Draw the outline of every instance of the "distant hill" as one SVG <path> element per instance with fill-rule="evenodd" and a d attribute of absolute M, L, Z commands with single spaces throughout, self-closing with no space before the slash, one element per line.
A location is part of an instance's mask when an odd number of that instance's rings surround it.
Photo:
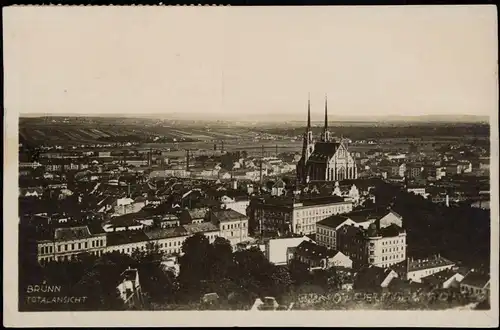
<path fill-rule="evenodd" d="M 282 114 L 274 113 L 269 114 L 264 117 L 236 113 L 229 115 L 219 115 L 206 113 L 194 114 L 168 113 L 170 114 L 139 114 L 119 116 L 115 114 L 85 115 L 46 115 L 40 116 L 27 114 L 19 117 L 31 121 L 41 119 L 67 118 L 71 121 L 82 122 L 107 120 L 127 121 L 135 119 L 140 120 L 165 121 L 214 122 L 230 122 L 245 125 L 250 122 L 257 124 L 287 123 L 293 126 L 303 126 L 306 120 L 305 114 Z M 489 123 L 489 117 L 485 116 L 469 115 L 433 115 L 411 116 L 398 115 L 396 116 L 335 116 L 329 115 L 329 122 L 334 123 L 351 124 L 356 126 L 360 124 L 368 124 L 372 123 L 377 124 L 384 123 L 399 124 L 422 123 Z M 320 120 L 313 120 L 312 124 L 317 125 L 324 123 Z"/>

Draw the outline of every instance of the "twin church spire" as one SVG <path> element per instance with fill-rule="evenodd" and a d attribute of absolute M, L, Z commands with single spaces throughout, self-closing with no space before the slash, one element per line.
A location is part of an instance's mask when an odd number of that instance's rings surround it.
<path fill-rule="evenodd" d="M 324 110 L 325 112 L 324 127 L 323 131 L 321 135 L 321 141 L 324 142 L 329 142 L 330 140 L 330 133 L 328 129 L 328 108 L 327 97 L 325 94 L 325 106 Z M 310 100 L 310 96 L 309 94 L 308 101 L 308 109 L 307 130 L 307 135 L 312 137 L 311 124 L 311 119 Z"/>

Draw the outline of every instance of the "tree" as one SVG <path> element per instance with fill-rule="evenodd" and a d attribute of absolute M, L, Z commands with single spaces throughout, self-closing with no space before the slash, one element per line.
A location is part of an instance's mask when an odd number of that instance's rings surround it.
<path fill-rule="evenodd" d="M 286 293 L 289 289 L 293 283 L 292 277 L 290 272 L 287 267 L 279 266 L 274 266 L 271 273 L 271 282 L 272 284 L 270 292 L 271 296 L 279 297 Z"/>
<path fill-rule="evenodd" d="M 311 276 L 307 265 L 304 263 L 296 259 L 292 259 L 289 265 L 290 274 L 293 282 L 295 286 L 299 286 L 306 283 L 310 282 Z"/>
<path fill-rule="evenodd" d="M 228 277 L 230 270 L 234 267 L 232 247 L 229 241 L 221 237 L 217 237 L 211 246 L 209 259 L 211 260 L 210 274 L 211 274 L 210 278 L 214 281 L 222 280 Z"/>
<path fill-rule="evenodd" d="M 200 233 L 199 233 L 187 238 L 182 245 L 182 252 L 184 253 L 179 259 L 180 268 L 179 281 L 180 290 L 186 300 L 198 299 L 205 287 L 210 275 L 210 252 L 211 246 L 207 237 Z"/>
<path fill-rule="evenodd" d="M 234 252 L 234 257 L 235 267 L 232 277 L 241 289 L 242 295 L 250 299 L 256 296 L 260 296 L 264 295 L 270 291 L 270 286 L 273 285 L 272 281 L 273 265 L 268 261 L 260 250 L 256 247 L 246 250 Z"/>

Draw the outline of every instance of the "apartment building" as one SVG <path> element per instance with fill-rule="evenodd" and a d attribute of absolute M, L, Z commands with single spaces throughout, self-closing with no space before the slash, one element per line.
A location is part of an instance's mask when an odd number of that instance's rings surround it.
<path fill-rule="evenodd" d="M 421 283 L 422 279 L 423 278 L 442 271 L 451 269 L 455 266 L 454 262 L 447 259 L 438 254 L 429 258 L 417 259 L 409 258 L 397 264 L 392 267 L 399 275 L 400 277 L 414 282 Z"/>
<path fill-rule="evenodd" d="M 368 229 L 353 225 L 345 225 L 340 228 L 337 234 L 337 240 L 338 250 L 342 252 L 353 260 L 353 267 L 357 268 L 369 265 L 384 268 L 394 265 L 406 259 L 406 231 L 396 224 L 392 224 L 386 227 L 380 227 L 380 221 L 377 221 L 369 225 Z"/>
<path fill-rule="evenodd" d="M 390 209 L 365 209 L 341 215 L 333 215 L 316 223 L 317 228 L 316 233 L 316 243 L 331 249 L 338 249 L 337 240 L 337 234 L 340 228 L 346 225 L 350 225 L 366 229 L 374 222 L 378 221 L 380 227 L 384 228 L 394 224 L 400 227 L 403 225 L 402 217 L 394 211 Z"/>
<path fill-rule="evenodd" d="M 104 232 L 93 233 L 90 231 L 88 226 L 75 226 L 77 227 L 58 228 L 54 230 L 53 237 L 50 239 L 37 241 L 37 258 L 40 264 L 50 261 L 58 261 L 69 260 L 82 253 L 88 253 L 100 256 L 105 250 L 107 237 Z"/>
<path fill-rule="evenodd" d="M 262 234 L 268 232 L 278 233 L 280 235 L 286 235 L 290 233 L 305 235 L 316 233 L 316 223 L 334 214 L 341 214 L 351 212 L 353 208 L 352 202 L 336 196 L 328 196 L 296 200 L 292 198 L 284 197 L 278 197 L 256 200 L 251 203 L 249 209 L 251 225 L 253 232 L 257 234 Z"/>
<path fill-rule="evenodd" d="M 241 243 L 248 240 L 248 217 L 245 215 L 231 209 L 224 209 L 217 211 L 210 211 L 209 216 L 210 222 L 214 224 L 218 228 L 220 237 L 227 239 L 231 244 L 232 246 L 236 246 L 236 244 Z"/>

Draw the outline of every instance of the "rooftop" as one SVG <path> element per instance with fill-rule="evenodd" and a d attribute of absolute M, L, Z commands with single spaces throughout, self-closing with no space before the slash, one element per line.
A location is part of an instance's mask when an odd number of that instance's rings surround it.
<path fill-rule="evenodd" d="M 106 234 L 107 240 L 107 246 L 113 246 L 125 244 L 135 243 L 148 241 L 149 237 L 142 231 L 136 230 L 138 231 L 125 231 L 111 232 Z"/>
<path fill-rule="evenodd" d="M 188 233 L 186 229 L 182 226 L 177 226 L 179 227 L 172 228 L 168 228 L 149 230 L 144 232 L 147 237 L 151 240 L 157 240 L 166 238 L 179 237 L 188 235 Z"/>
<path fill-rule="evenodd" d="M 187 233 L 191 234 L 192 235 L 198 233 L 217 231 L 219 230 L 217 226 L 216 227 L 213 223 L 207 222 L 202 222 L 204 223 L 194 224 L 189 224 L 183 225 L 183 227 Z"/>
<path fill-rule="evenodd" d="M 216 211 L 212 212 L 214 217 L 217 221 L 223 222 L 227 222 L 240 220 L 248 218 L 247 217 L 247 216 L 240 213 L 231 209 L 228 209 L 224 210 Z"/>
<path fill-rule="evenodd" d="M 54 239 L 57 241 L 65 241 L 85 239 L 92 237 L 92 235 L 88 227 L 86 226 L 78 226 L 80 227 L 59 228 L 55 229 L 54 235 Z"/>
<path fill-rule="evenodd" d="M 320 260 L 320 259 L 332 257 L 336 255 L 339 251 L 332 250 L 309 241 L 304 241 L 296 247 L 295 252 L 310 259 Z"/>
<path fill-rule="evenodd" d="M 333 215 L 329 217 L 318 222 L 317 223 L 317 224 L 326 226 L 332 228 L 336 228 L 344 222 L 349 219 L 349 217 L 342 215 Z"/>
<path fill-rule="evenodd" d="M 489 282 L 491 278 L 487 275 L 479 272 L 469 272 L 464 278 L 461 283 L 467 285 L 474 286 L 480 288 L 485 288 Z"/>

